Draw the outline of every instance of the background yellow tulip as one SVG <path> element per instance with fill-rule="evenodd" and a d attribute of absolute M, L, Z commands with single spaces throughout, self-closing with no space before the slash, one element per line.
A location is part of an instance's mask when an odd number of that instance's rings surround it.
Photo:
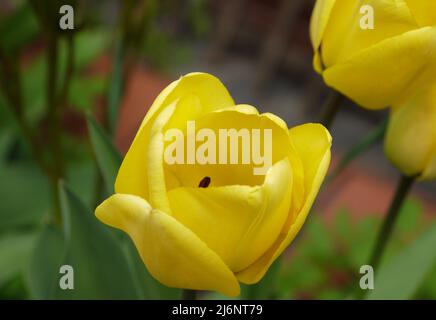
<path fill-rule="evenodd" d="M 284 121 L 270 113 L 260 114 L 255 108 L 247 105 L 236 105 L 221 82 L 210 74 L 193 73 L 182 77 L 168 86 L 157 98 L 144 120 L 120 168 L 115 186 L 116 194 L 105 201 L 96 210 L 97 217 L 107 224 L 123 230 L 130 235 L 150 273 L 165 285 L 182 288 L 219 291 L 231 296 L 240 294 L 238 281 L 249 284 L 259 281 L 274 261 L 292 241 L 302 226 L 317 194 L 329 166 L 331 138 L 329 133 L 323 126 L 316 124 L 306 124 L 288 130 Z M 227 165 L 215 164 L 199 165 L 185 164 L 169 165 L 163 162 L 164 139 L 163 130 L 176 128 L 186 129 L 187 120 L 195 120 L 198 126 L 215 130 L 223 128 L 256 128 L 272 130 L 272 166 L 264 176 L 254 175 L 252 169 L 255 164 Z M 199 189 L 198 184 L 205 176 L 209 177 L 210 187 Z"/>
<path fill-rule="evenodd" d="M 378 109 L 397 104 L 405 99 L 420 87 L 427 84 L 433 78 L 436 71 L 436 2 L 427 0 L 346 0 L 317 0 L 312 16 L 310 32 L 312 44 L 315 50 L 314 67 L 323 77 L 326 84 L 347 96 L 362 106 L 371 109 Z M 366 12 L 361 10 L 362 6 L 369 6 L 373 9 L 374 24 L 373 29 L 362 28 L 361 22 Z"/>
<path fill-rule="evenodd" d="M 436 84 L 424 90 L 423 90 L 403 104 L 394 107 L 392 110 L 385 142 L 385 152 L 394 165 L 407 175 L 419 175 L 421 179 L 426 180 L 436 179 Z"/>

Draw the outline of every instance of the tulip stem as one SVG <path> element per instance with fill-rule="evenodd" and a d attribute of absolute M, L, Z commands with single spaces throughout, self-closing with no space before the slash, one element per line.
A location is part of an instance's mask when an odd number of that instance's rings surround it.
<path fill-rule="evenodd" d="M 400 180 L 390 206 L 377 237 L 376 244 L 372 253 L 369 265 L 376 271 L 379 265 L 380 261 L 382 257 L 387 244 L 390 239 L 396 221 L 401 208 L 406 198 L 408 193 L 413 185 L 416 177 L 412 175 L 412 177 L 403 175 Z"/>
<path fill-rule="evenodd" d="M 370 264 L 375 270 L 379 263 L 387 243 L 391 235 L 397 218 L 402 205 L 407 197 L 407 195 L 413 184 L 415 180 L 415 177 L 402 176 L 398 184 L 395 194 L 381 228 L 378 236 L 375 248 L 371 257 Z"/>
<path fill-rule="evenodd" d="M 329 94 L 322 108 L 322 113 L 320 119 L 320 123 L 322 124 L 328 129 L 330 128 L 345 98 L 342 94 L 334 90 L 332 90 Z"/>
<path fill-rule="evenodd" d="M 182 292 L 182 300 L 196 300 L 197 296 L 197 291 L 195 290 L 184 289 Z"/>

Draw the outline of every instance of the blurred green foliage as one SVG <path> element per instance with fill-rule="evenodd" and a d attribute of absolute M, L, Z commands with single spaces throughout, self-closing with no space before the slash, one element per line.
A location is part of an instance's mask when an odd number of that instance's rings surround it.
<path fill-rule="evenodd" d="M 275 262 L 266 276 L 257 285 L 243 286 L 241 299 L 352 299 L 359 289 L 359 280 L 362 275 L 359 272 L 361 266 L 367 264 L 382 219 L 379 215 L 369 214 L 352 221 L 350 212 L 342 210 L 327 221 L 315 213 L 310 215 L 301 233 L 281 259 Z M 423 214 L 423 207 L 415 200 L 409 200 L 403 205 L 393 238 L 388 247 L 382 262 L 379 278 L 375 277 L 375 289 L 368 292 L 367 299 L 434 299 L 436 288 L 436 255 L 433 251 L 436 235 L 436 229 Z M 206 299 L 225 299 L 223 295 L 213 293 L 205 296 Z"/>
<path fill-rule="evenodd" d="M 22 5 L 10 16 L 4 17 L 0 20 L 0 34 L 2 34 L 1 44 L 3 48 L 9 52 L 12 52 L 21 49 L 38 34 L 38 22 L 30 6 Z"/>
<path fill-rule="evenodd" d="M 120 104 L 124 93 L 124 85 L 134 65 L 145 61 L 156 68 L 165 69 L 169 63 L 177 63 L 180 56 L 173 53 L 181 52 L 188 57 L 177 35 L 177 26 L 188 25 L 194 37 L 206 31 L 205 0 L 188 1 L 183 7 L 187 21 L 175 21 L 171 7 L 177 3 L 170 0 L 120 1 L 120 16 L 113 26 L 102 20 L 104 4 L 68 1 L 76 10 L 76 30 L 68 32 L 57 29 L 58 9 L 65 1 L 44 0 L 36 3 L 25 1 L 11 2 L 13 9 L 10 13 L 0 13 L 0 85 L 0 236 L 0 298 L 72 299 L 77 298 L 94 298 L 151 299 L 178 298 L 181 291 L 164 287 L 149 275 L 130 239 L 124 234 L 107 227 L 96 220 L 92 208 L 113 190 L 113 184 L 121 157 L 112 143 Z M 68 292 L 59 289 L 59 266 L 70 263 L 75 269 L 75 290 Z M 109 75 L 93 71 L 90 67 L 94 62 L 112 50 L 112 71 Z M 97 121 L 93 115 L 97 102 L 107 103 L 107 114 Z M 53 171 L 53 158 L 62 160 L 63 171 Z M 62 157 L 52 144 L 52 128 L 57 136 Z M 75 127 L 68 127 L 69 118 L 76 122 Z M 50 80 L 53 69 L 55 82 Z M 88 113 L 88 128 L 85 120 Z"/>
<path fill-rule="evenodd" d="M 434 250 L 434 244 L 436 241 L 436 225 L 433 225 L 411 244 L 405 247 L 402 252 L 381 267 L 376 277 L 377 287 L 368 293 L 367 299 L 396 299 L 398 300 L 411 298 L 434 266 L 436 261 L 436 250 Z"/>
<path fill-rule="evenodd" d="M 351 299 L 358 288 L 360 275 L 359 268 L 367 263 L 382 219 L 377 215 L 368 215 L 352 221 L 350 212 L 344 210 L 337 213 L 332 221 L 324 222 L 320 216 L 314 214 L 309 219 L 301 236 L 291 247 L 289 257 L 283 261 L 279 275 L 276 279 L 280 299 Z M 393 238 L 388 247 L 382 262 L 379 278 L 375 277 L 375 290 L 371 292 L 369 298 L 391 298 L 392 292 L 403 292 L 402 299 L 418 298 L 431 299 L 435 297 L 428 293 L 433 290 L 436 277 L 436 259 L 432 258 L 428 251 L 436 234 L 434 226 L 428 227 L 427 219 L 423 216 L 423 208 L 417 201 L 409 200 L 404 205 L 399 216 Z M 384 278 L 386 273 L 390 275 L 396 286 L 386 288 Z M 418 247 L 422 252 L 426 252 L 427 263 L 421 263 L 422 259 L 416 260 L 419 255 Z M 409 260 L 409 266 L 404 262 Z M 418 279 L 417 274 L 423 275 Z M 408 246 L 412 247 L 405 250 Z"/>

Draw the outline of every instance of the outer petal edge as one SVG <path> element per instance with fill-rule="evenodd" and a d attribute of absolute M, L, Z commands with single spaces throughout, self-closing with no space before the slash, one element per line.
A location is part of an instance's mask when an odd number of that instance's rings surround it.
<path fill-rule="evenodd" d="M 171 216 L 158 210 L 152 209 L 148 202 L 138 196 L 125 194 L 115 194 L 106 200 L 97 208 L 95 213 L 98 219 L 111 226 L 125 231 L 132 239 L 144 263 L 151 274 L 162 283 L 170 287 L 183 288 L 198 290 L 214 290 L 230 296 L 237 296 L 240 291 L 239 283 L 231 271 L 215 252 L 214 252 L 190 230 L 185 227 Z"/>

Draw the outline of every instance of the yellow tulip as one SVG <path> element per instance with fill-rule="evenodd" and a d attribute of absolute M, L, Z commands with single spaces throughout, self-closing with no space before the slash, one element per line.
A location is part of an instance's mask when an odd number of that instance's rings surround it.
<path fill-rule="evenodd" d="M 325 176 L 330 160 L 331 136 L 325 128 L 318 124 L 304 124 L 289 130 L 283 120 L 270 113 L 259 114 L 254 107 L 246 105 L 236 105 L 226 89 L 218 79 L 206 73 L 191 73 L 172 83 L 160 93 L 145 117 L 119 170 L 115 185 L 115 194 L 103 202 L 96 210 L 96 215 L 102 222 L 125 231 L 132 239 L 146 267 L 155 278 L 167 286 L 181 288 L 218 291 L 230 296 L 238 295 L 240 291 L 239 282 L 251 284 L 260 280 L 274 261 L 293 240 L 303 224 Z M 253 175 L 253 164 L 168 164 L 162 156 L 167 145 L 163 136 L 167 129 L 178 128 L 185 131 L 187 122 L 193 119 L 199 127 L 215 130 L 226 128 L 270 129 L 272 133 L 272 165 L 264 175 Z M 207 188 L 199 187 L 206 180 L 210 184 Z"/>
<path fill-rule="evenodd" d="M 388 129 L 385 142 L 385 152 L 394 165 L 400 169 L 405 175 L 412 176 L 418 175 L 422 180 L 429 180 L 436 179 L 436 84 L 421 91 L 403 104 L 392 108 Z"/>
<path fill-rule="evenodd" d="M 406 99 L 422 86 L 431 81 L 436 71 L 436 1 L 432 0 L 317 0 L 311 19 L 310 34 L 315 53 L 314 58 L 314 67 L 322 76 L 327 85 L 342 93 L 362 106 L 371 109 L 380 109 L 397 104 Z M 368 26 L 365 22 L 373 16 L 373 26 Z"/>

